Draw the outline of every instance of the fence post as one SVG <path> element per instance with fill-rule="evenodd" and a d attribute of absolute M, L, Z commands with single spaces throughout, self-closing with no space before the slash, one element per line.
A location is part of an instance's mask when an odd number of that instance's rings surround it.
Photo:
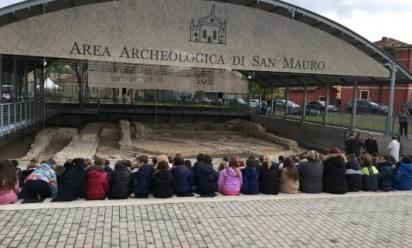
<path fill-rule="evenodd" d="M 396 78 L 396 74 L 398 69 L 396 64 L 393 62 L 391 65 L 391 79 L 389 97 L 388 111 L 386 125 L 385 134 L 390 134 L 391 130 L 393 134 L 394 129 L 393 120 L 394 100 L 395 90 Z"/>
<path fill-rule="evenodd" d="M 0 104 L 0 119 L 1 117 L 0 124 L 0 136 L 3 136 L 4 120 L 4 117 L 3 104 Z"/>

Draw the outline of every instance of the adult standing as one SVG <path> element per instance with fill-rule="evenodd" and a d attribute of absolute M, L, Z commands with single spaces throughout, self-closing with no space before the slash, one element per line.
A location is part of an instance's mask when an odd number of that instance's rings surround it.
<path fill-rule="evenodd" d="M 392 140 L 389 144 L 387 148 L 388 148 L 389 154 L 397 161 L 395 162 L 399 162 L 400 147 L 400 143 L 397 136 L 393 136 L 392 139 Z"/>
<path fill-rule="evenodd" d="M 407 136 L 408 134 L 408 119 L 410 115 L 410 114 L 406 107 L 404 106 L 403 105 L 399 114 L 399 132 L 401 136 Z"/>
<path fill-rule="evenodd" d="M 361 138 L 360 133 L 356 132 L 354 132 L 354 135 L 348 138 L 347 143 L 346 141 L 347 148 L 346 152 L 348 153 L 346 154 L 355 154 L 358 156 L 360 155 L 362 147 L 364 146 L 364 143 Z"/>
<path fill-rule="evenodd" d="M 369 133 L 368 138 L 365 140 L 364 145 L 365 148 L 368 153 L 372 155 L 375 155 L 379 153 L 378 149 L 378 145 L 376 139 L 372 133 Z"/>

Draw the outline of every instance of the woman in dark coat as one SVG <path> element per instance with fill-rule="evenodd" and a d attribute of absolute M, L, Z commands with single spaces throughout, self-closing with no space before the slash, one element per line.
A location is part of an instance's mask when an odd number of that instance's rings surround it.
<path fill-rule="evenodd" d="M 175 189 L 175 180 L 169 168 L 169 163 L 165 161 L 160 161 L 157 165 L 155 173 L 153 174 L 152 183 L 151 189 L 152 189 L 153 196 L 157 198 L 168 198 L 173 196 Z"/>
<path fill-rule="evenodd" d="M 262 162 L 262 167 L 260 167 L 260 193 L 265 194 L 271 194 L 275 195 L 279 194 L 280 188 L 280 176 L 281 174 L 279 170 L 279 166 L 277 164 L 273 163 L 270 157 L 269 157 L 267 161 Z"/>
<path fill-rule="evenodd" d="M 217 189 L 217 184 L 219 176 L 219 175 L 213 168 L 212 162 L 212 158 L 208 155 L 204 155 L 203 158 L 203 162 L 200 162 L 195 170 L 194 182 L 195 186 L 195 192 L 204 197 L 212 197 L 216 196 L 215 192 Z"/>
<path fill-rule="evenodd" d="M 133 188 L 133 176 L 131 171 L 130 170 L 130 161 L 124 160 L 120 161 L 119 161 L 115 164 L 115 168 L 111 176 L 110 181 L 110 189 L 109 198 L 112 199 L 127 199 L 129 196 Z"/>
<path fill-rule="evenodd" d="M 323 184 L 322 180 L 323 178 L 323 165 L 320 159 L 320 154 L 315 151 L 311 151 L 306 154 L 307 162 L 303 163 L 299 168 L 300 187 L 300 191 L 304 193 L 309 193 L 314 194 L 322 192 Z"/>
<path fill-rule="evenodd" d="M 63 201 L 71 201 L 75 200 L 79 198 L 85 198 L 87 187 L 87 174 L 85 170 L 85 166 L 84 159 L 78 158 L 69 163 L 67 163 L 63 166 L 65 167 L 63 174 L 61 176 L 61 183 L 59 186 L 56 198 L 53 199 L 54 202 Z"/>
<path fill-rule="evenodd" d="M 329 155 L 325 156 L 323 163 L 324 167 L 323 182 L 323 191 L 327 193 L 338 194 L 345 194 L 348 190 L 348 188 L 345 176 L 346 172 L 346 164 L 347 160 L 345 155 L 338 148 L 334 148 L 330 150 Z"/>

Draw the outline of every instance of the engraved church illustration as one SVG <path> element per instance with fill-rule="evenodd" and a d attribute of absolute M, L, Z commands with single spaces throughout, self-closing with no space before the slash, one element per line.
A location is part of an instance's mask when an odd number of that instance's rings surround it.
<path fill-rule="evenodd" d="M 226 36 L 227 20 L 221 21 L 216 15 L 215 10 L 215 6 L 214 4 L 209 15 L 203 18 L 198 19 L 196 23 L 194 18 L 192 18 L 190 26 L 190 41 L 193 42 L 209 43 L 216 44 L 226 44 Z"/>

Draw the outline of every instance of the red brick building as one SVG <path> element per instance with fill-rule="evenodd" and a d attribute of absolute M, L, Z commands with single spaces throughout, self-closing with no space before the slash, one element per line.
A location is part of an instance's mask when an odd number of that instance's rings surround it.
<path fill-rule="evenodd" d="M 383 48 L 389 52 L 402 64 L 409 70 L 412 71 L 412 45 L 390 38 L 384 37 L 381 40 L 374 43 Z M 384 105 L 388 105 L 389 91 L 389 85 L 381 86 L 378 81 L 376 86 L 362 86 L 358 88 L 358 97 L 362 99 L 367 99 L 378 103 Z M 412 82 L 409 84 L 396 85 L 395 93 L 394 110 L 395 113 L 398 113 L 402 105 L 408 101 L 412 100 Z M 351 87 L 342 87 L 341 96 L 341 110 L 344 111 L 346 110 L 347 103 L 352 100 L 353 88 Z"/>

